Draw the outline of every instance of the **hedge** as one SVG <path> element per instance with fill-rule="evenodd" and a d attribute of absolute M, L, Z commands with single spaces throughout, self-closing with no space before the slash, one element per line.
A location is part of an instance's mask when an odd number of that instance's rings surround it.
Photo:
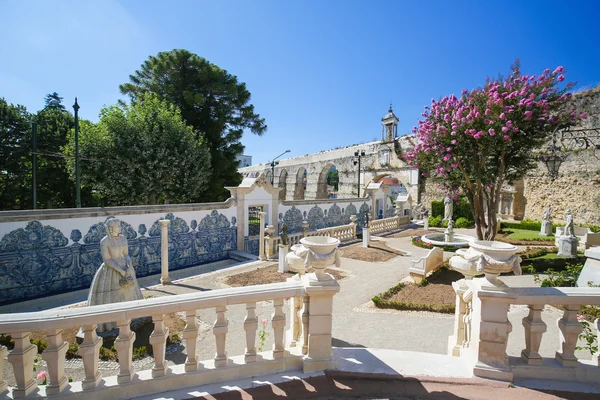
<path fill-rule="evenodd" d="M 453 218 L 455 221 L 460 218 L 464 218 L 468 220 L 474 220 L 471 208 L 468 202 L 464 201 L 460 201 L 459 204 L 454 204 L 453 211 Z M 432 201 L 431 205 L 432 212 L 432 216 L 435 217 L 440 216 L 438 217 L 444 218 L 445 208 L 444 201 Z"/>

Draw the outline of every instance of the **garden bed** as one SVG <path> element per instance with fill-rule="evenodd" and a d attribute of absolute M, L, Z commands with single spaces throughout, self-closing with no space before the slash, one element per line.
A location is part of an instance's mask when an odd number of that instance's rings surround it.
<path fill-rule="evenodd" d="M 435 247 L 438 247 L 445 251 L 451 252 L 455 252 L 460 248 L 455 246 L 445 245 L 441 246 L 423 242 L 421 236 L 417 236 L 412 238 L 412 244 L 417 247 L 428 249 L 431 249 Z"/>
<path fill-rule="evenodd" d="M 342 257 L 369 262 L 384 262 L 405 254 L 404 252 L 390 247 L 383 241 L 372 240 L 368 248 L 362 247 L 362 243 L 357 244 L 345 247 L 342 250 Z"/>
<path fill-rule="evenodd" d="M 284 282 L 289 278 L 293 277 L 297 272 L 290 271 L 283 273 L 278 272 L 278 264 L 273 264 L 268 266 L 245 272 L 229 276 L 225 278 L 224 283 L 233 287 L 238 287 L 273 283 Z M 346 275 L 337 270 L 330 269 L 326 269 L 325 272 L 330 273 L 337 280 L 343 279 Z M 310 268 L 307 272 L 314 272 Z"/>
<path fill-rule="evenodd" d="M 522 229 L 516 229 L 512 228 L 509 230 L 503 230 L 499 232 L 496 236 L 495 240 L 504 242 L 515 245 L 545 245 L 543 244 L 553 245 L 555 240 L 555 236 L 540 236 L 539 231 L 535 231 Z"/>
<path fill-rule="evenodd" d="M 452 282 L 462 279 L 463 275 L 446 267 L 442 267 L 441 269 L 435 272 L 419 284 L 403 283 L 398 284 L 382 294 L 375 296 L 372 300 L 376 307 L 392 309 L 406 310 L 431 311 L 445 313 L 454 313 L 455 309 L 455 299 L 456 295 L 452 286 Z"/>

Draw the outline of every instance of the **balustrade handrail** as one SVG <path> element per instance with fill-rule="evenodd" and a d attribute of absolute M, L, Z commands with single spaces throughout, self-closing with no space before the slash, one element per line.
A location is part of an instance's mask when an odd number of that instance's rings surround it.
<path fill-rule="evenodd" d="M 118 320 L 127 320 L 159 314 L 164 314 L 195 309 L 202 309 L 223 306 L 304 296 L 304 287 L 301 281 L 289 281 L 291 282 L 276 283 L 235 288 L 219 289 L 204 292 L 165 296 L 156 298 L 77 308 L 10 314 L 0 314 L 0 333 L 42 331 L 48 328 L 47 324 L 51 321 L 53 329 L 62 329 L 81 325 L 106 323 Z"/>
<path fill-rule="evenodd" d="M 551 304 L 564 305 L 571 304 L 576 305 L 580 304 L 589 305 L 600 305 L 600 288 L 588 287 L 523 287 L 521 288 L 510 288 L 508 291 L 508 297 L 506 292 L 484 291 L 477 292 L 479 297 L 499 297 L 505 302 L 510 304 L 539 305 Z"/>

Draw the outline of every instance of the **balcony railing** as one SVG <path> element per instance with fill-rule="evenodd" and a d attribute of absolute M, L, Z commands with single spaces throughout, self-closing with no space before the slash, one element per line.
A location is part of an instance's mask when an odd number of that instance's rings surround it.
<path fill-rule="evenodd" d="M 8 391 L 13 398 L 45 397 L 55 395 L 91 399 L 129 397 L 161 392 L 172 389 L 235 379 L 245 376 L 301 369 L 308 371 L 323 369 L 331 366 L 331 305 L 333 296 L 340 288 L 335 280 L 322 287 L 305 278 L 288 282 L 161 297 L 142 300 L 87 307 L 27 313 L 0 315 L 0 332 L 10 334 L 14 340 L 14 347 L 9 353 L 6 347 L 0 346 L 0 374 L 4 369 L 4 360 L 6 355 L 13 368 L 16 386 L 8 388 L 3 375 L 0 375 L 0 398 Z M 154 368 L 135 373 L 132 360 L 135 335 L 129 325 L 133 319 L 150 316 L 155 327 L 149 339 L 153 351 Z M 183 364 L 168 367 L 165 355 L 169 330 L 164 323 L 164 315 L 175 312 L 185 312 L 187 323 L 182 334 L 186 344 L 187 358 Z M 116 321 L 120 331 L 114 345 L 118 352 L 119 372 L 117 376 L 103 378 L 99 370 L 99 353 L 103 340 L 96 332 L 97 325 Z M 84 381 L 69 383 L 65 373 L 65 356 L 68 346 L 62 337 L 62 331 L 69 328 L 81 328 L 85 337 L 78 351 L 82 358 L 85 374 Z M 242 325 L 245 332 L 246 350 L 241 356 L 228 357 L 225 339 L 229 329 L 227 306 L 245 303 L 246 315 Z M 196 315 L 198 309 L 215 309 L 213 330 L 216 352 L 214 359 L 200 362 L 196 355 L 199 327 Z M 265 301 L 273 303 L 272 323 L 273 351 L 257 354 L 256 343 L 258 323 L 255 304 Z M 33 374 L 34 359 L 38 348 L 29 341 L 33 331 L 46 333 L 49 345 L 41 355 L 47 364 L 48 384 L 39 387 Z M 295 303 L 291 317 L 292 340 L 286 345 L 284 332 L 286 327 L 284 300 L 289 298 Z"/>
<path fill-rule="evenodd" d="M 410 223 L 410 216 L 395 216 L 389 218 L 374 220 L 369 221 L 369 233 L 373 235 L 374 234 L 395 230 L 401 228 L 401 227 Z"/>

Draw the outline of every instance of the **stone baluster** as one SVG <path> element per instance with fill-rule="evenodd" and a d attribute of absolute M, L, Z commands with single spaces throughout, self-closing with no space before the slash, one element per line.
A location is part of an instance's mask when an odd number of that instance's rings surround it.
<path fill-rule="evenodd" d="M 171 283 L 169 276 L 169 245 L 168 241 L 170 220 L 159 220 L 161 228 L 161 273 L 160 284 L 166 285 Z"/>
<path fill-rule="evenodd" d="M 114 346 L 118 353 L 120 371 L 117 377 L 117 381 L 119 384 L 128 382 L 132 380 L 135 374 L 132 358 L 133 356 L 133 347 L 136 336 L 136 333 L 131 330 L 130 326 L 131 320 L 119 320 L 117 323 L 119 330 L 119 334 L 114 343 Z"/>
<path fill-rule="evenodd" d="M 546 332 L 547 328 L 546 324 L 542 321 L 541 316 L 544 306 L 542 305 L 529 305 L 529 315 L 523 319 L 522 323 L 525 330 L 525 334 L 526 348 L 521 353 L 521 357 L 527 364 L 534 365 L 542 365 L 542 358 L 539 353 L 538 353 L 543 333 Z"/>
<path fill-rule="evenodd" d="M 226 341 L 226 335 L 228 331 L 228 321 L 225 315 L 226 310 L 226 306 L 217 306 L 216 309 L 217 318 L 213 327 L 213 332 L 215 336 L 216 342 L 216 346 L 215 367 L 222 367 L 227 365 L 227 353 L 225 349 Z"/>
<path fill-rule="evenodd" d="M 290 347 L 297 347 L 302 331 L 301 313 L 302 305 L 302 297 L 292 297 L 290 303 L 291 316 L 290 321 L 290 328 L 291 334 Z"/>
<path fill-rule="evenodd" d="M 0 399 L 7 391 L 7 384 L 5 380 L 4 379 L 4 360 L 8 353 L 7 347 L 0 345 Z"/>
<path fill-rule="evenodd" d="M 82 385 L 83 390 L 95 389 L 99 384 L 102 376 L 98 369 L 99 352 L 103 342 L 103 339 L 96 334 L 97 324 L 92 325 L 86 325 L 82 327 L 84 338 L 82 344 L 79 346 L 78 353 L 82 357 L 84 365 L 85 375 Z"/>
<path fill-rule="evenodd" d="M 308 340 L 309 334 L 308 336 L 309 328 L 309 308 L 310 296 L 303 296 L 303 310 L 301 320 L 302 318 L 302 337 L 303 335 L 302 354 L 307 356 L 308 352 Z"/>
<path fill-rule="evenodd" d="M 266 236 L 264 239 L 266 243 L 265 242 L 266 259 L 270 259 L 274 257 L 275 247 L 275 239 L 274 237 L 275 229 L 273 225 L 268 225 L 265 229 Z"/>
<path fill-rule="evenodd" d="M 564 305 L 564 310 L 563 317 L 557 321 L 558 326 L 560 333 L 560 337 L 561 349 L 555 353 L 555 359 L 564 366 L 577 366 L 578 361 L 574 354 L 579 335 L 583 329 L 582 325 L 577 319 L 577 315 L 580 311 L 580 305 Z"/>
<path fill-rule="evenodd" d="M 48 331 L 47 336 L 48 346 L 42 354 L 42 358 L 46 361 L 48 369 L 48 377 L 46 391 L 46 395 L 53 395 L 62 392 L 66 387 L 68 383 L 68 380 L 64 373 L 65 356 L 68 349 L 68 343 L 62 339 L 62 330 L 55 330 Z"/>
<path fill-rule="evenodd" d="M 309 229 L 309 223 L 307 220 L 303 220 L 301 225 L 302 233 L 302 237 L 307 237 L 307 236 Z"/>
<path fill-rule="evenodd" d="M 12 337 L 15 343 L 13 350 L 8 355 L 8 360 L 11 364 L 13 368 L 16 386 L 13 390 L 13 398 L 23 398 L 34 392 L 37 388 L 36 382 L 33 378 L 33 368 L 34 362 L 37 352 L 37 346 L 30 343 L 30 332 L 19 332 L 13 334 Z"/>
<path fill-rule="evenodd" d="M 152 315 L 152 320 L 154 324 L 154 329 L 150 336 L 149 341 L 152 346 L 154 361 L 155 361 L 154 366 L 152 369 L 152 377 L 154 378 L 164 376 L 168 366 L 166 360 L 166 344 L 169 334 L 169 330 L 164 323 L 164 314 Z"/>
<path fill-rule="evenodd" d="M 186 318 L 187 322 L 185 328 L 182 333 L 182 337 L 186 340 L 186 344 L 187 356 L 185 364 L 185 370 L 186 372 L 198 370 L 198 362 L 196 353 L 197 345 L 197 341 L 199 334 L 199 327 L 197 321 L 196 314 L 196 310 L 187 310 L 186 313 Z"/>
<path fill-rule="evenodd" d="M 600 345 L 600 319 L 596 318 L 593 325 L 596 331 L 596 337 L 597 343 L 599 343 Z M 600 366 L 600 361 L 599 352 L 597 352 L 593 355 L 592 360 L 594 363 L 594 365 Z M 0 393 L 2 392 L 1 389 L 1 382 L 0 385 Z"/>
<path fill-rule="evenodd" d="M 453 335 L 449 336 L 448 349 L 448 355 L 460 357 L 465 336 L 465 315 L 467 311 L 467 304 L 463 296 L 467 292 L 468 288 L 464 285 L 462 281 L 452 282 L 452 285 L 456 293 L 455 306 L 455 317 Z"/>
<path fill-rule="evenodd" d="M 274 312 L 271 320 L 274 332 L 273 359 L 282 358 L 284 355 L 284 334 L 286 319 L 285 315 L 283 311 L 283 307 L 284 299 L 274 299 Z"/>
<path fill-rule="evenodd" d="M 244 357 L 246 363 L 256 362 L 256 333 L 258 326 L 258 321 L 256 313 L 256 303 L 247 303 L 246 306 L 247 314 L 244 321 L 244 328 L 246 335 L 246 349 Z"/>

